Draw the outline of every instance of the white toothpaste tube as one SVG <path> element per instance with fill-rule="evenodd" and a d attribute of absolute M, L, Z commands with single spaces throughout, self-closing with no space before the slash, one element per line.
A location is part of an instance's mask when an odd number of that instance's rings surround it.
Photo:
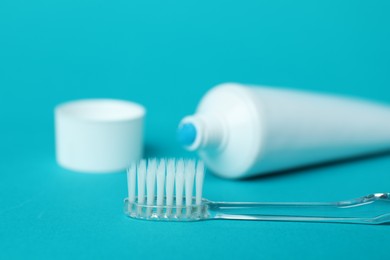
<path fill-rule="evenodd" d="M 278 88 L 258 86 L 249 86 L 233 83 L 226 83 L 218 86 L 210 90 L 202 99 L 194 115 L 185 117 L 179 125 L 178 134 L 179 140 L 186 149 L 193 151 L 198 151 L 200 157 L 211 170 L 222 177 L 231 178 L 240 178 L 269 173 L 314 164 L 382 151 L 390 149 L 390 107 L 382 104 L 356 99 Z"/>

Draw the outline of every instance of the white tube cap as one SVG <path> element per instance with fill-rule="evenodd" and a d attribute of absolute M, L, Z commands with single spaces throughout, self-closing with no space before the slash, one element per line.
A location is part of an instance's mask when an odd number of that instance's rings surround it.
<path fill-rule="evenodd" d="M 134 161 L 141 159 L 143 152 L 143 125 L 145 113 L 144 107 L 138 104 L 126 101 L 107 99 L 88 99 L 84 100 L 74 101 L 59 105 L 55 109 L 56 154 L 57 162 L 65 168 L 81 172 L 98 173 L 102 173 L 117 172 L 125 169 Z"/>

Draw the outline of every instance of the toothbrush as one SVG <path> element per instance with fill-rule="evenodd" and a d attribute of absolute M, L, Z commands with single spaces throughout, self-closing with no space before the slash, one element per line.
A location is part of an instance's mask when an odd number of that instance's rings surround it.
<path fill-rule="evenodd" d="M 377 193 L 355 199 L 336 202 L 213 202 L 202 197 L 203 183 L 205 171 L 204 163 L 200 161 L 179 159 L 148 159 L 132 164 L 127 172 L 128 180 L 128 196 L 125 200 L 125 214 L 131 218 L 162 221 L 194 221 L 220 219 L 237 220 L 280 221 L 313 222 L 342 223 L 373 224 L 390 223 L 390 193 Z"/>

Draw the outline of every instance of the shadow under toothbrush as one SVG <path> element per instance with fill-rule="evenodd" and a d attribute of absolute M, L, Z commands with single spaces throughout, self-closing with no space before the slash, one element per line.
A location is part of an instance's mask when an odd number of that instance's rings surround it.
<path fill-rule="evenodd" d="M 271 172 L 256 176 L 249 177 L 241 179 L 241 181 L 248 181 L 270 179 L 292 174 L 305 174 L 312 170 L 321 169 L 326 167 L 330 167 L 350 163 L 366 160 L 383 157 L 390 156 L 390 149 L 386 149 L 386 150 L 378 152 L 347 158 L 334 160 L 303 166 L 301 166 L 289 169 Z"/>

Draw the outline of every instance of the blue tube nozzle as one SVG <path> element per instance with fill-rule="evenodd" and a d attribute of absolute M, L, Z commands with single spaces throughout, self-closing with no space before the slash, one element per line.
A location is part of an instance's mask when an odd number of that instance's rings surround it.
<path fill-rule="evenodd" d="M 177 138 L 180 144 L 181 144 L 184 146 L 191 146 L 194 142 L 196 140 L 197 132 L 196 127 L 191 123 L 185 123 L 181 125 L 180 125 L 177 131 Z"/>

